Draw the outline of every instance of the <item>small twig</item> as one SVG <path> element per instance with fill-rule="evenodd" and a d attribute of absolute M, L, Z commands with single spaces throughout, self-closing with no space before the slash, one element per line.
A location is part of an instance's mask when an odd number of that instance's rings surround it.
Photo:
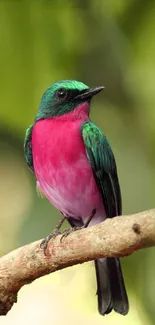
<path fill-rule="evenodd" d="M 0 258 L 0 315 L 6 314 L 11 308 L 13 303 L 17 301 L 17 293 L 22 286 L 31 282 L 37 278 L 50 273 L 69 266 L 103 257 L 119 257 L 128 255 L 139 249 L 155 246 L 155 209 L 128 216 L 122 216 L 107 220 L 95 226 L 72 233 L 61 241 L 61 235 L 50 241 L 48 247 L 47 255 L 45 256 L 42 249 L 40 248 L 41 240 L 29 244 L 15 250 Z"/>

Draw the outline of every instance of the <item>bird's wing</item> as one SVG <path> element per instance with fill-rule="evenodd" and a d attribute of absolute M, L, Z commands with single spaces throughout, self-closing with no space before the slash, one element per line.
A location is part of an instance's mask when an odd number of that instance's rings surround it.
<path fill-rule="evenodd" d="M 24 144 L 24 153 L 26 162 L 31 171 L 34 172 L 33 163 L 32 149 L 31 144 L 32 135 L 33 125 L 31 125 L 27 128 L 26 132 Z"/>
<path fill-rule="evenodd" d="M 86 153 L 90 164 L 93 170 L 94 176 L 99 190 L 102 196 L 104 206 L 107 217 L 113 217 L 117 215 L 121 215 L 122 211 L 122 204 L 120 188 L 117 174 L 117 170 L 114 156 L 110 146 L 107 139 L 98 127 L 90 121 L 86 122 L 82 125 L 82 133 L 83 139 L 86 149 Z"/>

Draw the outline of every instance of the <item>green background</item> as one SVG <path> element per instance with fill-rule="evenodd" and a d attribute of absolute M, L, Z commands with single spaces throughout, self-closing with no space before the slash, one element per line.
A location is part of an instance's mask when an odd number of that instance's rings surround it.
<path fill-rule="evenodd" d="M 35 185 L 35 178 L 26 166 L 23 153 L 23 143 L 26 129 L 32 122 L 37 111 L 40 99 L 47 86 L 60 79 L 74 79 L 81 80 L 90 86 L 105 85 L 105 91 L 94 99 L 91 111 L 91 117 L 100 127 L 108 137 L 116 157 L 123 200 L 123 213 L 128 214 L 155 207 L 155 155 L 154 151 L 155 135 L 155 23 L 155 1 L 151 0 L 105 1 L 94 0 L 76 1 L 45 0 L 35 1 L 1 1 L 0 0 L 0 180 L 0 253 L 3 254 L 19 246 L 45 236 L 53 229 L 60 215 L 49 203 L 46 199 L 41 199 L 37 197 Z M 125 278 L 131 303 L 131 316 L 133 308 L 136 314 L 132 319 L 132 324 L 154 324 L 155 316 L 155 256 L 154 249 L 147 249 L 136 253 L 122 261 Z M 74 297 L 76 301 L 76 284 L 79 288 L 88 285 L 84 298 L 81 293 L 80 299 L 83 309 L 78 308 L 78 313 L 83 313 L 89 304 L 93 312 L 97 313 L 96 299 L 95 294 L 96 287 L 93 269 L 90 264 L 89 268 L 92 278 L 86 276 L 84 280 L 76 279 L 74 283 Z M 106 317 L 106 324 L 121 324 L 118 317 L 115 313 L 111 318 L 111 323 L 107 323 L 108 317 Z M 123 324 L 128 324 L 128 315 L 123 320 Z M 65 281 L 67 288 L 69 279 L 67 274 Z M 98 317 L 99 321 L 105 322 L 105 318 Z M 81 272 L 87 272 L 85 264 Z M 71 295 L 68 288 L 66 295 Z M 82 324 L 87 324 L 85 319 Z M 90 316 L 88 311 L 86 318 Z M 69 319 L 65 323 L 70 324 Z"/>

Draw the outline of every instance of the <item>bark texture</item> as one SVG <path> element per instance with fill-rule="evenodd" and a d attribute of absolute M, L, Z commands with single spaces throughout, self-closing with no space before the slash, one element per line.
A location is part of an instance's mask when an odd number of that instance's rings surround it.
<path fill-rule="evenodd" d="M 61 240 L 61 235 L 58 236 L 50 241 L 45 255 L 40 246 L 42 239 L 19 248 L 0 258 L 0 315 L 5 315 L 10 310 L 12 306 L 17 300 L 17 294 L 20 288 L 24 285 L 30 283 L 34 280 L 42 276 L 70 266 L 103 257 L 119 257 L 128 255 L 139 249 L 155 246 L 155 209 L 131 215 L 116 217 L 105 221 L 95 226 L 89 228 L 76 231 Z"/>

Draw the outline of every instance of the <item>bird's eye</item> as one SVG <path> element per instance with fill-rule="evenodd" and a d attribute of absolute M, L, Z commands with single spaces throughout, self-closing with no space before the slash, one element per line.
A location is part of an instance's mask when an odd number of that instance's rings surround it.
<path fill-rule="evenodd" d="M 65 99 L 67 96 L 67 91 L 63 89 L 59 89 L 56 93 L 56 97 L 60 99 Z"/>

